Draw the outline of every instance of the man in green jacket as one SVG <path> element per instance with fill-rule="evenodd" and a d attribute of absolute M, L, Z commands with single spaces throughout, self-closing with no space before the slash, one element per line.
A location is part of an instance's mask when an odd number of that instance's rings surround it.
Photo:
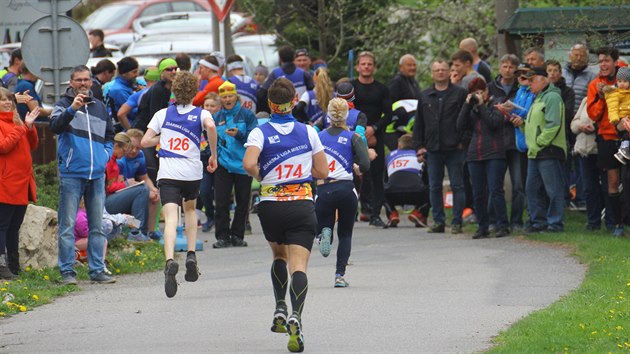
<path fill-rule="evenodd" d="M 566 146 L 564 105 L 558 88 L 551 83 L 547 77 L 546 68 L 541 67 L 534 68 L 535 75 L 530 78 L 530 89 L 536 96 L 523 127 L 525 134 L 528 151 L 528 169 L 526 183 L 526 192 L 528 203 L 528 210 L 530 217 L 530 224 L 526 231 L 533 232 L 540 232 L 544 231 L 555 232 L 563 231 L 564 201 L 565 182 L 563 181 L 562 164 L 566 157 Z M 542 191 L 546 193 L 546 197 L 542 196 Z"/>

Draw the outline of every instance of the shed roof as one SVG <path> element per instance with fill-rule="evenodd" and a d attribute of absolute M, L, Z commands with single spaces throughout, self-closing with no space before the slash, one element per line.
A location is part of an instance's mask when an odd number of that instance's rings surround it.
<path fill-rule="evenodd" d="M 534 8 L 520 8 L 498 29 L 500 33 L 506 32 L 520 35 L 565 32 L 578 32 L 593 31 L 597 32 L 624 31 L 630 30 L 630 5 L 620 5 L 618 6 L 576 7 Z"/>

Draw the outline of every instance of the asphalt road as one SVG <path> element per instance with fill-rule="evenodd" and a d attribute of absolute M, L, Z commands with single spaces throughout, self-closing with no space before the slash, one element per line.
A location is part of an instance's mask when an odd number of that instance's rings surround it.
<path fill-rule="evenodd" d="M 361 222 L 355 226 L 352 255 L 346 278 L 350 284 L 349 288 L 333 288 L 336 244 L 330 257 L 322 258 L 315 245 L 310 263 L 308 296 L 303 315 L 306 353 L 469 353 L 482 351 L 492 346 L 491 339 L 519 319 L 554 302 L 581 283 L 586 270 L 566 250 L 529 242 L 521 237 L 509 237 L 502 239 L 471 240 L 469 235 L 427 234 L 425 229 L 414 228 L 405 218 L 397 229 L 380 230 Z M 56 300 L 51 304 L 0 321 L 0 353 L 29 353 L 46 352 L 69 353 L 170 353 L 201 352 L 224 353 L 285 353 L 288 336 L 270 332 L 274 302 L 270 279 L 271 253 L 261 233 L 257 217 L 253 214 L 254 234 L 246 237 L 250 247 L 214 250 L 208 242 L 198 258 L 202 275 L 197 283 L 185 283 L 181 270 L 178 279 L 181 283 L 176 297 L 169 299 L 164 295 L 162 272 L 118 277 L 117 284 L 103 285 L 79 284 L 83 291 Z M 200 233 L 201 239 L 212 241 L 214 233 Z"/>

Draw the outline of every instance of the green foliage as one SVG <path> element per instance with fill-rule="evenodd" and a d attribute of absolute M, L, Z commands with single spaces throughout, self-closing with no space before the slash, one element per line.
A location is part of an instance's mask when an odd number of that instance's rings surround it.
<path fill-rule="evenodd" d="M 72 9 L 72 17 L 80 23 L 89 15 L 97 9 L 102 6 L 108 3 L 115 1 L 116 0 L 85 0 L 80 3 L 76 7 Z"/>
<path fill-rule="evenodd" d="M 81 281 L 89 281 L 87 265 L 83 263 L 76 263 L 75 268 L 79 282 L 79 287 L 62 285 L 58 268 L 48 268 L 36 270 L 26 267 L 17 280 L 0 282 L 0 318 L 31 310 L 35 307 L 51 302 L 55 298 L 80 289 Z M 161 269 L 164 263 L 164 258 L 161 245 L 157 242 L 131 243 L 122 238 L 116 238 L 109 243 L 107 259 L 108 267 L 115 275 L 155 271 Z"/>
<path fill-rule="evenodd" d="M 53 161 L 44 165 L 34 165 L 34 171 L 37 189 L 37 201 L 36 205 L 48 207 L 54 210 L 58 210 L 59 204 L 58 179 L 58 170 L 56 161 Z"/>

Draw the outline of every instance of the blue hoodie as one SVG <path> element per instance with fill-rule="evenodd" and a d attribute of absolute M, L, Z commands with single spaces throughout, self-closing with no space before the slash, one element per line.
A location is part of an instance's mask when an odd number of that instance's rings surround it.
<path fill-rule="evenodd" d="M 72 88 L 68 88 L 65 95 L 56 103 L 50 118 L 50 127 L 53 132 L 58 135 L 57 142 L 58 149 L 57 154 L 59 177 L 81 178 L 91 180 L 97 179 L 104 176 L 106 165 L 112 154 L 114 133 L 113 126 L 104 103 L 95 99 L 75 112 L 71 107 L 75 94 Z"/>
<path fill-rule="evenodd" d="M 248 136 L 251 131 L 258 126 L 258 120 L 252 111 L 243 108 L 238 101 L 234 108 L 227 110 L 223 108 L 213 116 L 217 128 L 218 144 L 217 148 L 218 152 L 218 161 L 220 165 L 227 169 L 229 173 L 233 173 L 246 175 L 242 162 L 245 154 L 245 149 L 244 145 L 247 141 Z M 237 128 L 238 132 L 234 138 L 226 134 L 226 129 Z"/>

